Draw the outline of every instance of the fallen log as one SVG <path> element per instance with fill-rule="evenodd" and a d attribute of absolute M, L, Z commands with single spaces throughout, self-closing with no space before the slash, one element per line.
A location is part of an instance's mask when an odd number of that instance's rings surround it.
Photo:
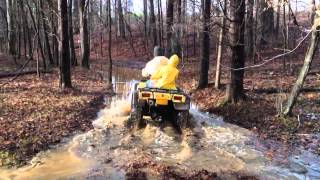
<path fill-rule="evenodd" d="M 6 78 L 18 76 L 24 75 L 37 74 L 37 70 L 28 70 L 30 71 L 15 72 L 4 73 L 0 73 L 0 78 Z M 40 71 L 40 73 L 51 73 L 51 71 Z"/>

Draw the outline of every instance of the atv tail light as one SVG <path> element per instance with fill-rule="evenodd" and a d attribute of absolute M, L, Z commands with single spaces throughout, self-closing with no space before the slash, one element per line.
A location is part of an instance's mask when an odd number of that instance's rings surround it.
<path fill-rule="evenodd" d="M 151 94 L 149 93 L 143 93 L 140 95 L 144 98 L 150 98 L 151 96 Z"/>
<path fill-rule="evenodd" d="M 174 96 L 173 100 L 176 101 L 182 101 L 182 96 Z"/>

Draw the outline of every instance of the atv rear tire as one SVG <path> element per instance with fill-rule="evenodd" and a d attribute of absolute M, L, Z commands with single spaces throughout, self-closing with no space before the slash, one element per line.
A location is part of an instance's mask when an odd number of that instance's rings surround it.
<path fill-rule="evenodd" d="M 177 123 L 181 130 L 182 130 L 186 128 L 187 128 L 189 121 L 189 111 L 182 111 L 178 112 L 176 119 Z"/>
<path fill-rule="evenodd" d="M 145 120 L 143 118 L 143 110 L 141 106 L 139 105 L 138 98 L 138 91 L 134 91 L 132 95 L 131 108 L 130 119 L 132 122 L 133 128 L 138 129 L 139 129 L 145 126 Z"/>
<path fill-rule="evenodd" d="M 171 114 L 171 119 L 173 119 L 172 123 L 175 128 L 178 132 L 178 133 L 182 134 L 183 129 L 187 128 L 188 123 L 189 119 L 189 112 L 187 111 L 181 111 L 173 110 Z"/>

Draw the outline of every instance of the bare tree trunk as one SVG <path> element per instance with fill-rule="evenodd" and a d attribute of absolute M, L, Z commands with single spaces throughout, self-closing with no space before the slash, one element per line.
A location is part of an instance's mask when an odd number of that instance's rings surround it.
<path fill-rule="evenodd" d="M 9 54 L 14 55 L 16 54 L 15 44 L 16 40 L 15 32 L 15 28 L 14 24 L 15 24 L 14 20 L 13 7 L 13 0 L 6 0 L 7 10 L 7 15 L 8 33 L 8 37 L 7 35 L 8 43 L 8 50 Z"/>
<path fill-rule="evenodd" d="M 23 42 L 24 52 L 24 57 L 27 58 L 27 38 L 26 31 L 25 22 L 23 22 L 24 20 L 23 21 L 23 16 L 22 14 L 21 19 L 22 24 L 23 36 L 23 40 L 24 44 Z M 22 8 L 20 12 L 22 12 L 20 13 L 24 14 L 23 10 Z"/>
<path fill-rule="evenodd" d="M 200 76 L 198 88 L 200 89 L 205 88 L 208 86 L 208 75 L 209 67 L 210 47 L 210 38 L 209 34 L 210 28 L 210 18 L 211 0 L 204 0 L 202 5 L 203 9 L 202 12 L 203 20 L 202 18 L 203 24 L 202 37 L 201 43 L 202 41 L 201 48 L 201 63 Z"/>
<path fill-rule="evenodd" d="M 73 23 L 74 33 L 77 34 L 78 34 L 80 30 L 79 29 L 79 0 L 73 0 Z"/>
<path fill-rule="evenodd" d="M 182 18 L 182 0 L 176 0 L 177 14 L 178 12 L 177 17 L 177 21 L 178 27 L 177 32 L 178 30 L 178 36 L 181 36 Z"/>
<path fill-rule="evenodd" d="M 159 0 L 160 6 L 159 4 L 160 9 L 161 25 L 160 30 L 161 28 L 161 34 L 162 44 L 164 47 L 164 33 L 165 35 L 164 30 L 164 22 L 163 18 L 164 20 L 163 16 L 164 18 L 163 14 L 162 1 L 163 0 Z"/>
<path fill-rule="evenodd" d="M 89 40 L 89 36 L 87 20 L 88 16 L 87 5 L 88 1 L 84 0 L 79 0 L 79 9 L 80 27 L 80 36 L 81 54 L 81 63 L 82 67 L 89 69 L 90 68 L 89 63 L 90 51 Z"/>
<path fill-rule="evenodd" d="M 230 81 L 229 88 L 227 88 L 226 97 L 226 102 L 236 103 L 239 100 L 245 97 L 244 92 L 243 84 L 244 72 L 243 68 L 245 64 L 244 36 L 245 24 L 244 26 L 245 12 L 245 1 L 241 0 L 230 0 L 230 21 L 229 36 L 232 55 L 231 60 Z"/>
<path fill-rule="evenodd" d="M 31 39 L 30 34 L 28 23 L 28 17 L 27 13 L 24 8 L 23 3 L 23 1 L 22 0 L 17 2 L 19 2 L 19 4 L 22 14 L 22 20 L 24 32 L 25 33 L 24 35 L 26 40 L 24 41 L 26 41 L 25 50 L 25 52 L 28 44 L 28 54 L 29 58 L 33 59 L 31 58 L 34 58 L 30 56 L 32 56 L 32 43 Z"/>
<path fill-rule="evenodd" d="M 118 37 L 118 27 L 117 22 L 118 24 L 118 17 L 119 19 L 118 15 L 119 16 L 117 4 L 118 4 L 117 1 L 119 0 L 114 0 L 114 16 L 115 28 L 115 32 L 117 35 L 116 37 Z"/>
<path fill-rule="evenodd" d="M 27 15 L 24 8 L 23 3 L 23 1 L 18 1 L 19 6 L 21 14 L 22 15 L 21 18 L 23 32 L 24 48 L 24 54 L 26 58 L 28 55 L 31 56 L 31 42 L 27 42 L 32 40 L 28 39 L 30 38 L 29 31 L 27 23 Z M 29 50 L 29 54 L 27 54 L 27 49 Z"/>
<path fill-rule="evenodd" d="M 108 83 L 110 88 L 112 88 L 112 54 L 111 50 L 112 42 L 112 25 L 111 20 L 112 22 L 111 11 L 111 0 L 108 0 L 107 3 L 108 3 L 107 6 L 108 10 L 107 8 L 108 18 L 108 27 L 109 33 L 108 37 L 109 35 L 108 46 L 109 62 L 109 66 L 108 73 L 109 71 L 108 79 Z"/>
<path fill-rule="evenodd" d="M 68 27 L 69 39 L 70 55 L 71 63 L 73 66 L 77 66 L 78 65 L 76 57 L 74 42 L 73 33 L 73 17 L 72 19 L 73 15 L 72 10 L 73 4 L 73 0 L 68 0 L 68 19 L 69 25 Z"/>
<path fill-rule="evenodd" d="M 246 54 L 248 59 L 252 59 L 254 50 L 254 41 L 253 37 L 254 31 L 254 19 L 253 15 L 254 11 L 254 0 L 248 0 L 247 4 L 248 9 L 247 10 L 247 18 L 246 27 L 247 33 L 246 38 L 247 36 L 247 40 L 246 45 L 247 43 L 246 50 Z"/>
<path fill-rule="evenodd" d="M 143 2 L 144 11 L 143 9 L 144 17 L 144 33 L 145 37 L 148 37 L 148 28 L 146 27 L 148 27 L 147 24 L 148 17 L 147 4 L 147 2 L 149 1 L 145 0 Z"/>
<path fill-rule="evenodd" d="M 193 23 L 193 55 L 196 55 L 196 27 L 195 23 Z M 193 1 L 193 8 L 192 12 L 193 10 L 192 15 L 192 22 L 194 22 L 196 21 L 195 15 L 196 11 L 195 12 L 196 8 L 196 3 L 197 2 Z"/>
<path fill-rule="evenodd" d="M 22 30 L 21 25 L 22 27 L 21 23 L 22 25 L 21 19 L 21 15 L 19 18 L 18 16 L 16 22 L 18 29 L 17 27 L 18 41 L 18 46 L 17 44 L 18 51 L 17 58 L 20 59 L 21 57 L 21 50 L 22 52 L 21 47 L 21 43 L 22 45 L 21 40 L 22 42 L 21 38 L 22 40 L 21 35 L 22 37 L 21 32 L 21 28 Z M 16 4 L 16 11 L 19 15 L 21 12 L 20 13 L 19 9 L 17 5 L 19 4 Z"/>
<path fill-rule="evenodd" d="M 314 21 L 314 20 L 316 13 L 315 14 L 316 8 L 316 4 L 315 0 L 310 0 L 309 7 L 310 5 L 310 10 L 309 15 L 310 13 L 309 18 L 310 16 L 310 22 L 313 23 Z"/>
<path fill-rule="evenodd" d="M 48 34 L 48 29 L 45 18 L 44 11 L 43 0 L 40 0 L 40 4 L 41 10 L 40 9 L 42 21 L 44 34 L 44 38 L 46 51 L 45 51 L 47 56 L 49 60 L 50 65 L 53 65 L 54 63 L 50 47 L 49 39 Z"/>
<path fill-rule="evenodd" d="M 162 18 L 162 12 L 161 5 L 162 1 L 160 0 L 156 1 L 158 2 L 158 30 L 159 44 L 161 48 L 162 46 L 162 23 L 163 25 Z"/>
<path fill-rule="evenodd" d="M 288 100 L 287 104 L 283 112 L 284 115 L 291 115 L 293 107 L 296 102 L 297 97 L 298 97 L 305 80 L 308 73 L 318 45 L 319 41 L 319 34 L 318 27 L 316 31 L 316 29 L 313 30 L 311 40 L 305 57 L 304 64 L 302 68 L 295 84 L 293 87 L 289 97 Z"/>
<path fill-rule="evenodd" d="M 43 67 L 45 71 L 47 67 L 45 52 L 44 53 L 44 48 L 41 41 L 41 22 L 43 22 L 39 19 L 41 19 L 40 10 L 40 0 L 37 0 L 36 5 L 36 16 L 37 22 L 36 26 L 38 27 L 35 28 L 38 34 L 38 47 L 40 48 L 41 58 L 42 56 Z"/>
<path fill-rule="evenodd" d="M 87 23 L 88 39 L 88 48 L 90 53 L 92 49 L 92 44 L 94 43 L 91 43 L 92 32 L 91 30 L 93 22 L 91 21 L 93 21 L 92 16 L 92 6 L 93 2 L 89 0 L 86 0 L 86 6 L 85 10 L 87 15 L 87 20 L 86 18 Z"/>
<path fill-rule="evenodd" d="M 170 57 L 172 54 L 172 48 L 171 44 L 172 38 L 172 34 L 173 28 L 172 30 L 173 22 L 174 14 L 173 16 L 174 6 L 174 0 L 167 0 L 167 9 L 166 20 L 167 28 L 166 32 L 167 44 L 166 53 L 167 57 Z"/>
<path fill-rule="evenodd" d="M 172 45 L 173 53 L 179 55 L 177 56 L 182 57 L 182 49 L 181 45 L 182 27 L 182 0 L 176 0 L 176 5 L 178 13 L 177 16 L 177 25 L 174 31 L 174 35 L 172 39 Z"/>
<path fill-rule="evenodd" d="M 225 34 L 226 19 L 225 16 L 227 16 L 227 0 L 224 0 L 224 7 L 223 12 L 222 23 L 219 38 L 218 50 L 217 59 L 216 75 L 215 78 L 215 88 L 218 89 L 220 88 L 221 82 L 220 84 L 221 76 L 221 64 L 222 56 L 223 42 Z"/>
<path fill-rule="evenodd" d="M 260 21 L 257 19 L 260 19 L 260 14 L 259 12 L 260 8 L 260 4 L 258 0 L 256 0 L 255 3 L 255 12 L 257 13 L 255 13 L 254 34 L 253 33 L 254 39 L 254 46 L 253 59 L 253 63 L 256 64 L 256 53 L 257 53 L 259 49 L 258 46 L 258 42 L 257 42 L 260 32 L 259 34 L 259 29 Z"/>
<path fill-rule="evenodd" d="M 38 46 L 40 49 L 41 56 L 43 60 L 43 66 L 45 70 L 46 68 L 46 62 L 45 58 L 46 59 L 43 52 L 43 48 L 41 43 L 40 34 L 40 21 L 39 6 L 37 6 L 37 23 L 35 20 L 32 10 L 28 1 L 27 0 L 25 1 L 27 6 L 29 10 L 29 12 L 33 25 L 38 37 Z"/>
<path fill-rule="evenodd" d="M 263 0 L 260 0 L 260 5 L 261 15 L 260 19 L 261 23 L 261 33 L 260 46 L 262 46 L 268 44 L 269 44 L 269 37 L 273 34 L 274 20 L 273 13 L 274 15 L 273 7 L 269 5 L 267 1 Z"/>
<path fill-rule="evenodd" d="M 100 24 L 101 24 L 99 29 L 100 33 L 100 52 L 102 58 L 103 56 L 103 29 L 104 31 L 103 27 L 102 23 L 103 24 L 102 20 L 103 18 L 103 14 L 102 16 L 103 12 L 103 8 L 102 10 L 103 5 L 102 0 L 100 0 L 100 3 L 99 8 L 100 6 L 99 10 L 100 8 L 99 12 L 100 10 L 99 16 L 100 20 Z"/>
<path fill-rule="evenodd" d="M 55 35 L 53 36 L 52 37 L 53 54 L 53 58 L 56 63 L 56 65 L 59 65 L 59 54 L 58 45 L 59 47 L 58 42 L 58 35 L 56 26 L 57 22 L 56 24 L 56 19 L 55 19 L 56 17 L 54 13 L 52 15 L 51 23 L 52 29 L 52 33 Z"/>
<path fill-rule="evenodd" d="M 278 0 L 277 5 L 276 20 L 276 25 L 274 35 L 275 33 L 275 39 L 278 39 L 280 24 L 280 13 L 281 9 L 280 11 L 281 5 L 281 0 Z"/>
<path fill-rule="evenodd" d="M 121 0 L 118 0 L 118 12 L 119 16 L 118 23 L 118 36 L 120 36 L 122 38 L 126 38 L 125 33 L 125 29 L 124 20 L 122 4 Z"/>
<path fill-rule="evenodd" d="M 63 88 L 71 88 L 72 86 L 71 82 L 70 63 L 69 43 L 68 30 L 68 15 L 67 11 L 68 9 L 68 5 L 66 0 L 58 0 L 59 18 L 59 35 L 60 39 L 59 43 L 60 69 L 60 87 Z"/>
<path fill-rule="evenodd" d="M 181 26 L 182 32 L 182 37 L 184 37 L 186 33 L 186 28 L 185 28 L 186 26 L 188 14 L 187 16 L 187 0 L 183 0 L 182 13 L 182 26 L 181 24 L 182 28 Z"/>
<path fill-rule="evenodd" d="M 150 6 L 150 25 L 151 31 L 152 43 L 153 47 L 156 47 L 158 44 L 157 32 L 156 23 L 156 19 L 154 11 L 154 0 L 149 0 Z"/>
<path fill-rule="evenodd" d="M 286 21 L 286 7 L 284 3 L 283 6 L 283 32 L 284 38 L 283 47 L 285 53 L 287 49 L 288 48 L 287 45 L 287 36 Z M 283 70 L 287 69 L 286 68 L 286 58 L 287 57 L 283 56 Z"/>

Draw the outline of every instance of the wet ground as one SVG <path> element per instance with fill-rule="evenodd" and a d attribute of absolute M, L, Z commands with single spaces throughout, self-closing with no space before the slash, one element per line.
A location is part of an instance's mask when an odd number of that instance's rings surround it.
<path fill-rule="evenodd" d="M 130 112 L 130 102 L 129 98 L 131 82 L 135 79 L 139 79 L 139 72 L 121 68 L 115 70 L 115 86 L 116 96 L 106 100 L 107 108 L 101 110 L 97 118 L 93 123 L 94 129 L 86 133 L 78 135 L 70 139 L 66 139 L 64 143 L 49 151 L 40 153 L 31 161 L 29 166 L 17 169 L 0 169 L 0 180 L 12 179 L 16 180 L 33 179 L 167 179 L 171 178 L 176 179 L 281 179 L 320 179 L 320 157 L 306 151 L 288 151 L 287 147 L 277 142 L 260 140 L 250 131 L 224 122 L 222 118 L 200 112 L 194 106 L 191 110 L 192 120 L 194 127 L 184 130 L 181 136 L 169 125 L 163 130 L 159 129 L 156 124 L 150 123 L 145 128 L 132 132 L 123 126 Z"/>

